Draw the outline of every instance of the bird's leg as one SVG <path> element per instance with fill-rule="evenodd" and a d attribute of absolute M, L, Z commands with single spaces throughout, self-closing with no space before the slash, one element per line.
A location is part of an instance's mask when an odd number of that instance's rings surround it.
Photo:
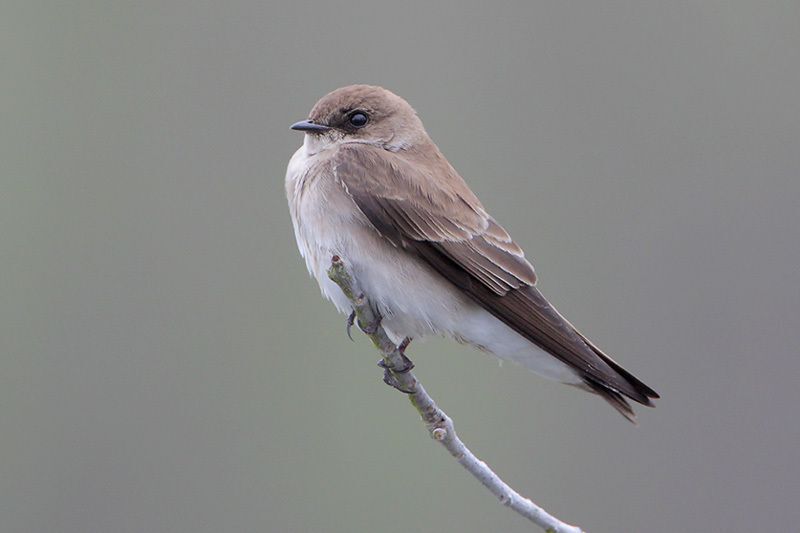
<path fill-rule="evenodd" d="M 385 369 L 388 369 L 395 373 L 400 374 L 407 373 L 413 369 L 415 365 L 405 354 L 405 350 L 412 340 L 411 338 L 405 337 L 401 343 L 397 346 L 397 350 L 400 354 L 404 365 L 400 368 L 390 368 L 383 358 L 377 362 L 377 365 Z"/>
<path fill-rule="evenodd" d="M 351 341 L 355 341 L 354 340 L 351 334 L 351 329 L 355 322 L 356 314 L 355 310 L 353 310 L 348 317 L 346 321 L 346 331 L 347 335 Z"/>
<path fill-rule="evenodd" d="M 400 354 L 402 358 L 403 364 L 402 368 L 392 370 L 396 373 L 402 374 L 407 373 L 414 368 L 414 363 L 405 355 L 405 351 L 408 346 L 412 340 L 410 337 L 405 337 L 402 342 L 398 345 L 397 349 Z"/>
<path fill-rule="evenodd" d="M 410 344 L 412 340 L 412 338 L 406 336 L 397 348 L 398 350 L 401 354 L 404 354 L 406 349 Z"/>

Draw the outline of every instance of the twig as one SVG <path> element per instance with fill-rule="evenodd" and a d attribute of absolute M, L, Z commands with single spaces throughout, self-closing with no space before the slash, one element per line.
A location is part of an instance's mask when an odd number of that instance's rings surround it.
<path fill-rule="evenodd" d="M 456 434 L 451 418 L 437 406 L 411 371 L 397 372 L 406 368 L 407 361 L 402 353 L 389 337 L 380 323 L 379 316 L 370 304 L 368 299 L 339 257 L 334 255 L 328 274 L 331 280 L 337 283 L 352 303 L 358 323 L 382 355 L 387 374 L 394 381 L 390 384 L 409 393 L 410 400 L 421 416 L 433 439 L 441 443 L 456 460 L 498 498 L 501 502 L 548 532 L 559 533 L 583 533 L 580 528 L 564 523 L 548 513 L 529 499 L 522 496 L 509 486 L 482 461 L 469 450 Z"/>

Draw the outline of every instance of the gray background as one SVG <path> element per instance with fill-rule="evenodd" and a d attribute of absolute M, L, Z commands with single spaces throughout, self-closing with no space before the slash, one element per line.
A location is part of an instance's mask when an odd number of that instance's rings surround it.
<path fill-rule="evenodd" d="M 535 261 L 542 289 L 568 317 L 664 397 L 655 410 L 640 409 L 641 427 L 631 427 L 602 401 L 441 339 L 412 346 L 419 376 L 455 420 L 465 440 L 514 485 L 558 515 L 593 532 L 796 531 L 800 519 L 798 450 L 800 266 L 800 7 L 796 1 L 577 2 L 324 3 L 215 2 L 13 2 L 0 12 L 1 109 L 0 144 L 0 530 L 4 532 L 289 532 L 530 531 L 528 523 L 501 506 L 430 440 L 404 397 L 384 387 L 368 340 L 347 341 L 342 318 L 322 301 L 295 248 L 283 190 L 285 164 L 302 139 L 287 128 L 329 90 L 357 81 L 384 85 L 411 101 L 445 154 Z"/>

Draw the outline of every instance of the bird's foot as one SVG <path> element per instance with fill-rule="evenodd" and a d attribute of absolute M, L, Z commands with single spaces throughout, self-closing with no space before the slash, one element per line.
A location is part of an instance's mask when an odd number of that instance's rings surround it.
<path fill-rule="evenodd" d="M 384 359 L 379 360 L 376 364 L 380 367 L 390 371 L 396 374 L 404 374 L 410 372 L 415 366 L 413 362 L 404 355 L 401 354 L 403 359 L 403 367 L 398 369 L 394 369 L 389 366 Z"/>
<path fill-rule="evenodd" d="M 403 353 L 412 340 L 407 336 L 396 349 L 401 357 L 402 363 L 402 367 L 390 367 L 386 359 L 382 359 L 377 362 L 378 366 L 384 369 L 384 376 L 383 381 L 388 385 L 406 394 L 413 394 L 416 390 L 409 390 L 402 387 L 396 375 L 408 374 L 414 367 L 414 363 Z"/>
<path fill-rule="evenodd" d="M 398 380 L 395 375 L 388 367 L 384 367 L 384 374 L 383 381 L 388 385 L 403 393 L 408 394 L 413 394 L 417 391 L 404 389 Z"/>
<path fill-rule="evenodd" d="M 398 350 L 402 358 L 403 366 L 399 368 L 392 368 L 387 364 L 385 359 L 380 359 L 377 363 L 378 366 L 387 370 L 389 370 L 396 374 L 404 374 L 410 372 L 415 366 L 413 362 L 398 348 Z"/>

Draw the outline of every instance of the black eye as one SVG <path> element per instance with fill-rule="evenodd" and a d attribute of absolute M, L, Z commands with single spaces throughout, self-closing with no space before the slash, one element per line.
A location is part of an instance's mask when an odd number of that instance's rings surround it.
<path fill-rule="evenodd" d="M 356 128 L 360 128 L 366 125 L 368 118 L 366 114 L 362 112 L 357 112 L 350 115 L 349 119 L 349 123 Z"/>

